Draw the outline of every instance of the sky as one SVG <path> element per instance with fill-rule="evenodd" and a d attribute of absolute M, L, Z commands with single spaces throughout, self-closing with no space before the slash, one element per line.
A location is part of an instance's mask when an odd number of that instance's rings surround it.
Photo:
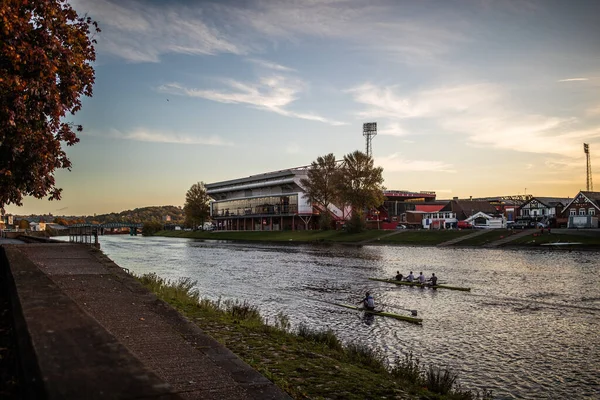
<path fill-rule="evenodd" d="M 210 183 L 311 164 L 319 156 L 333 153 L 338 159 L 357 150 L 365 151 L 362 123 L 377 122 L 378 132 L 371 142 L 375 164 L 382 167 L 387 190 L 436 191 L 438 199 L 531 194 L 535 196 L 573 197 L 586 186 L 586 162 L 582 143 L 590 143 L 592 170 L 600 171 L 600 0 L 521 0 L 407 1 L 395 0 L 246 0 L 242 1 L 112 0 L 71 0 L 74 9 L 95 19 L 103 31 L 97 35 L 96 79 L 93 97 L 84 99 L 82 110 L 67 120 L 84 125 L 80 143 L 67 149 L 73 169 L 56 171 L 57 186 L 64 189 L 60 202 L 26 198 L 23 207 L 8 206 L 6 211 L 18 214 L 93 215 L 155 205 L 184 205 L 186 191 L 196 182 Z"/>

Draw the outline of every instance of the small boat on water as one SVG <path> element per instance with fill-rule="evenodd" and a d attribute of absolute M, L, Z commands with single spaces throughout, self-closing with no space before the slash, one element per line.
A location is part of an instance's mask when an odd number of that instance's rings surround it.
<path fill-rule="evenodd" d="M 391 279 L 371 278 L 367 278 L 374 281 L 378 281 L 390 283 L 398 285 L 411 286 L 422 287 L 424 288 L 445 289 L 463 291 L 470 291 L 471 288 L 462 287 L 458 287 L 445 285 L 437 285 L 433 286 L 426 284 L 422 284 L 418 282 L 399 281 L 397 280 Z"/>
<path fill-rule="evenodd" d="M 393 318 L 409 322 L 416 324 L 422 324 L 422 319 L 414 317 L 396 314 L 388 312 L 373 310 L 374 311 L 364 309 L 364 308 L 346 304 L 336 303 L 332 303 L 332 304 L 346 308 L 364 312 L 370 314 Z"/>

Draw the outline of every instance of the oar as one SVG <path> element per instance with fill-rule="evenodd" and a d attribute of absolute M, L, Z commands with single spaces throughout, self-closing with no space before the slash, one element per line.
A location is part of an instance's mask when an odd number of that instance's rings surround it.
<path fill-rule="evenodd" d="M 400 307 L 395 306 L 391 306 L 391 308 L 395 308 L 400 309 L 402 310 L 411 312 L 412 317 L 413 316 L 417 316 L 418 315 L 418 311 L 413 309 L 407 309 Z M 386 307 L 390 307 L 390 306 L 386 304 L 387 305 L 382 305 Z"/>

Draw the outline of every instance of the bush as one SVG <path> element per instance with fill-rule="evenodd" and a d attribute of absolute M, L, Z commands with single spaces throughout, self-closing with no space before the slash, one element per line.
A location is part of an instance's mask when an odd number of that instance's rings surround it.
<path fill-rule="evenodd" d="M 350 219 L 347 223 L 347 231 L 351 233 L 358 233 L 364 231 L 366 228 L 366 222 L 362 213 L 357 212 L 353 212 L 353 213 Z"/>
<path fill-rule="evenodd" d="M 425 376 L 425 384 L 428 389 L 433 392 L 441 394 L 446 394 L 450 393 L 456 381 L 457 377 L 456 373 L 448 369 L 444 368 L 444 369 L 430 365 Z"/>
<path fill-rule="evenodd" d="M 153 222 L 146 222 L 143 224 L 142 233 L 143 236 L 150 236 L 163 229 L 163 225 L 161 222 L 155 221 L 151 221 Z"/>
<path fill-rule="evenodd" d="M 312 341 L 324 344 L 330 348 L 340 351 L 343 349 L 342 344 L 331 329 L 323 330 L 314 330 L 304 324 L 299 324 L 297 332 L 298 336 L 299 336 Z"/>
<path fill-rule="evenodd" d="M 384 365 L 384 358 L 382 354 L 378 351 L 370 348 L 365 345 L 359 344 L 350 344 L 345 347 L 345 354 L 350 361 L 358 363 L 371 368 L 375 370 L 385 370 Z"/>

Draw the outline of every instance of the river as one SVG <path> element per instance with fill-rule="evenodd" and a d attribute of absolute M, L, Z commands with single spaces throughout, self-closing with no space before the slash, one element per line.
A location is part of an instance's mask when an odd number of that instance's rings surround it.
<path fill-rule="evenodd" d="M 380 350 L 391 360 L 411 352 L 423 363 L 450 367 L 459 373 L 459 380 L 464 388 L 493 390 L 496 399 L 600 399 L 600 261 L 596 252 L 481 249 L 459 249 L 369 245 L 363 246 L 245 243 L 153 237 L 135 237 L 115 235 L 100 237 L 102 250 L 119 265 L 137 274 L 153 272 L 164 278 L 190 277 L 195 280 L 202 297 L 245 300 L 259 307 L 262 315 L 272 321 L 279 312 L 286 314 L 293 326 L 303 323 L 319 329 L 331 328 L 344 342 L 360 342 Z M 357 303 L 367 290 L 374 294 L 377 303 L 392 312 L 409 314 L 406 310 L 416 309 L 423 320 L 422 326 L 384 317 L 364 318 L 360 313 L 335 306 L 325 302 Z M 405 275 L 410 271 L 430 276 L 432 272 L 450 285 L 472 287 L 472 292 L 413 288 L 372 281 L 368 277 L 393 277 L 398 269 Z"/>

